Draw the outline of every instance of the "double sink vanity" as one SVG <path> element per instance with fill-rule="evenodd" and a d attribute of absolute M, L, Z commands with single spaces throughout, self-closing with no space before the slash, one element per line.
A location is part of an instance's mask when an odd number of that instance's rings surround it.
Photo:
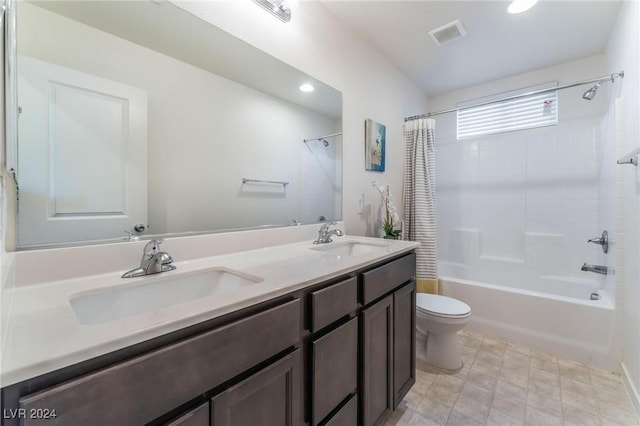
<path fill-rule="evenodd" d="M 124 279 L 121 270 L 13 288 L 2 366 L 3 424 L 124 425 L 159 424 L 182 425 L 382 425 L 415 382 L 415 242 L 344 236 L 324 244 L 297 242 L 175 262 L 175 271 Z"/>

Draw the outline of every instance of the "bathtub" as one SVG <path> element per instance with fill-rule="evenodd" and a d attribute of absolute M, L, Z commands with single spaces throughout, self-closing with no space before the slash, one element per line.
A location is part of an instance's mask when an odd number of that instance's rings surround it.
<path fill-rule="evenodd" d="M 440 293 L 463 301 L 472 308 L 471 320 L 467 329 L 489 337 L 521 345 L 611 371 L 618 371 L 619 365 L 620 349 L 614 338 L 614 305 L 605 291 L 599 288 L 595 281 L 566 277 L 539 277 L 534 287 L 529 280 L 517 275 L 510 276 L 519 278 L 506 285 L 498 285 L 447 276 L 440 277 Z M 592 293 L 597 293 L 599 300 L 590 300 Z"/>

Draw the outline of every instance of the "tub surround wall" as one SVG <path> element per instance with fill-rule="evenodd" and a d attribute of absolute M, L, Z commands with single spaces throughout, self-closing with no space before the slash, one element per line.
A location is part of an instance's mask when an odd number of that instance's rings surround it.
<path fill-rule="evenodd" d="M 589 86 L 558 91 L 559 125 L 464 140 L 456 140 L 456 116 L 452 114 L 437 118 L 437 173 L 439 262 L 444 294 L 459 298 L 470 305 L 473 313 L 470 328 L 490 336 L 494 336 L 614 371 L 620 370 L 621 342 L 614 306 L 616 299 L 615 278 L 580 271 L 582 263 L 616 266 L 616 247 L 612 200 L 615 189 L 614 129 L 618 120 L 608 109 L 609 96 L 628 83 L 626 79 L 601 86 L 597 97 L 591 101 L 582 100 L 582 94 Z M 450 108 L 463 101 L 554 80 L 564 84 L 618 72 L 625 67 L 607 67 L 605 55 L 597 55 L 429 99 L 433 109 Z M 599 236 L 605 227 L 614 241 L 608 255 L 603 253 L 600 246 L 587 243 L 587 239 Z M 589 295 L 597 290 L 604 299 L 590 302 Z"/>
<path fill-rule="evenodd" d="M 508 283 L 516 278 L 531 281 L 541 277 L 584 282 L 595 288 L 604 288 L 604 280 L 600 275 L 580 271 L 582 263 L 607 264 L 600 247 L 587 243 L 587 239 L 598 236 L 602 231 L 598 213 L 602 150 L 600 124 L 606 105 L 606 91 L 611 87 L 601 86 L 602 93 L 592 101 L 582 100 L 583 87 L 560 91 L 558 96 L 559 125 L 462 140 L 456 139 L 456 114 L 448 114 L 438 118 L 436 137 L 439 259 L 443 262 L 454 263 L 461 278 L 518 287 L 519 283 Z M 599 55 L 435 97 L 431 101 L 432 109 L 449 108 L 462 101 L 553 80 L 563 84 L 605 74 L 604 57 Z"/>
<path fill-rule="evenodd" d="M 640 413 L 640 330 L 637 325 L 640 314 L 640 267 L 638 263 L 640 256 L 640 180 L 638 167 L 622 165 L 616 167 L 616 215 L 617 228 L 614 250 L 618 256 L 616 280 L 617 288 L 617 306 L 623 307 L 618 312 L 618 333 L 622 334 L 622 368 L 627 389 L 635 405 L 636 411 Z M 640 123 L 637 119 L 640 115 L 640 78 L 640 33 L 640 8 L 638 2 L 626 1 L 622 5 L 606 50 L 607 72 L 624 69 L 626 76 L 618 92 L 610 98 L 609 108 L 615 116 L 616 157 L 620 157 L 640 146 Z"/>

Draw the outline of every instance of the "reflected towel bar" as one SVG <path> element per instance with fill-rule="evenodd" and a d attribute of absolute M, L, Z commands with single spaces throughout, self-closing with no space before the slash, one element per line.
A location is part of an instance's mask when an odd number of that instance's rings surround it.
<path fill-rule="evenodd" d="M 309 139 L 303 139 L 303 142 L 306 143 L 311 141 L 320 140 L 327 138 L 339 136 L 342 136 L 342 132 L 338 132 L 338 133 L 331 134 L 323 136 L 317 138 Z"/>
<path fill-rule="evenodd" d="M 640 148 L 636 148 L 636 149 L 623 156 L 619 159 L 617 160 L 617 164 L 631 164 L 635 166 L 638 166 L 638 156 L 640 153 Z"/>
<path fill-rule="evenodd" d="M 289 184 L 289 182 L 283 181 L 262 180 L 258 179 L 251 179 L 243 178 L 242 181 L 243 184 L 250 183 L 259 183 L 276 184 L 285 186 Z"/>

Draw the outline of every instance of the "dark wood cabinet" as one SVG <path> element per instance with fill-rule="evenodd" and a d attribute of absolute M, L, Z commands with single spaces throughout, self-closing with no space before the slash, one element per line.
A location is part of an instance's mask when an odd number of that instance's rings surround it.
<path fill-rule="evenodd" d="M 23 425 L 41 424 L 58 425 L 77 424 L 135 426 L 147 423 L 161 416 L 171 409 L 182 405 L 299 342 L 300 336 L 301 300 L 297 299 L 196 336 L 94 372 L 90 374 L 21 398 L 18 404 L 28 412 L 41 409 L 56 410 L 55 419 L 23 418 Z"/>
<path fill-rule="evenodd" d="M 312 352 L 311 359 L 312 368 L 310 373 L 312 377 L 312 425 L 317 425 L 343 401 L 356 392 L 357 388 L 358 356 L 358 319 L 354 318 L 311 343 Z"/>
<path fill-rule="evenodd" d="M 353 395 L 332 417 L 326 422 L 324 426 L 354 426 L 358 424 L 358 400 L 357 395 Z"/>
<path fill-rule="evenodd" d="M 316 332 L 340 319 L 340 318 L 355 312 L 358 307 L 357 292 L 357 279 L 353 277 L 351 278 L 310 293 L 311 327 L 311 332 Z"/>
<path fill-rule="evenodd" d="M 211 401 L 211 425 L 216 426 L 301 426 L 300 375 L 300 350 L 296 351 L 214 397 Z"/>
<path fill-rule="evenodd" d="M 368 305 L 383 296 L 393 291 L 399 286 L 415 278 L 415 274 L 416 256 L 414 252 L 402 257 L 369 270 L 361 273 L 361 296 L 363 305 Z"/>
<path fill-rule="evenodd" d="M 209 426 L 210 424 L 209 404 L 205 403 L 183 414 L 169 422 L 164 424 L 163 426 Z"/>
<path fill-rule="evenodd" d="M 383 425 L 415 382 L 415 254 L 408 255 L 361 274 L 361 287 L 362 301 L 365 306 L 361 311 L 361 384 L 360 391 L 362 426 Z"/>
<path fill-rule="evenodd" d="M 360 390 L 362 402 L 362 418 L 364 426 L 383 424 L 391 413 L 393 409 L 392 403 L 393 341 L 393 296 L 389 295 L 380 301 L 365 309 L 361 313 L 362 341 L 362 386 Z"/>
<path fill-rule="evenodd" d="M 408 253 L 334 278 L 158 338 L 3 388 L 2 392 L 3 416 L 1 426 L 75 424 L 135 426 L 142 424 L 173 426 L 367 426 L 383 424 L 415 381 L 415 253 Z M 19 408 L 27 412 L 44 409 L 56 411 L 56 417 L 50 419 L 18 418 Z"/>
<path fill-rule="evenodd" d="M 415 282 L 412 281 L 393 293 L 393 383 L 393 408 L 397 408 L 399 404 L 414 384 L 416 379 L 415 320 L 416 311 L 415 307 L 416 291 Z"/>

